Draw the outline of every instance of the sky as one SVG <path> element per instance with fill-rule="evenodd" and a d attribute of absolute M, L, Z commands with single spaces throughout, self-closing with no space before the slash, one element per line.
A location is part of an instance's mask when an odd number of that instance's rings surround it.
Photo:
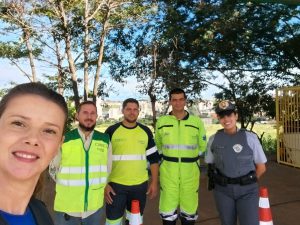
<path fill-rule="evenodd" d="M 128 82 L 124 85 L 121 84 L 108 79 L 108 82 L 113 85 L 114 92 L 111 92 L 109 97 L 106 99 L 113 100 L 118 100 L 122 101 L 127 98 L 132 97 L 136 98 L 140 100 L 149 99 L 149 97 L 141 95 L 136 89 L 137 81 L 132 77 L 126 80 Z M 8 60 L 0 60 L 0 88 L 9 88 L 11 82 L 20 83 L 29 82 L 28 78 L 23 75 L 17 67 L 10 64 Z M 206 100 L 212 100 L 214 93 L 218 91 L 218 88 L 211 87 L 207 91 L 202 92 L 202 98 Z M 30 67 L 26 68 L 22 68 L 26 71 L 30 71 Z M 40 69 L 42 68 L 37 68 Z"/>

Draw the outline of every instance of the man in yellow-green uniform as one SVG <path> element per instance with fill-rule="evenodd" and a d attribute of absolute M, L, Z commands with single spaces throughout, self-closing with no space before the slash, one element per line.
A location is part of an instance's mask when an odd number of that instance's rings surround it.
<path fill-rule="evenodd" d="M 184 108 L 186 104 L 186 94 L 181 88 L 175 88 L 169 94 L 169 99 L 172 109 L 169 115 L 163 116 L 157 121 L 155 135 L 155 139 L 157 147 L 162 157 L 162 162 L 160 168 L 160 195 L 159 210 L 164 225 L 176 225 L 177 216 L 177 209 L 179 206 L 181 225 L 193 225 L 197 218 L 198 198 L 199 178 L 200 174 L 199 165 L 199 157 L 206 148 L 206 138 L 204 126 L 200 118 L 189 114 Z"/>
<path fill-rule="evenodd" d="M 137 100 L 132 98 L 124 100 L 122 107 L 122 112 L 125 118 L 120 122 L 110 127 L 105 131 L 110 136 L 112 147 L 112 169 L 109 178 L 109 183 L 105 189 L 106 211 L 106 225 L 121 225 L 124 212 L 126 208 L 126 224 L 129 224 L 128 220 L 131 212 L 131 204 L 132 200 L 139 200 L 140 204 L 140 213 L 143 214 L 146 201 L 146 194 L 151 199 L 157 195 L 158 187 L 158 167 L 159 155 L 151 132 L 149 128 L 137 122 L 137 120 L 139 113 L 139 104 Z M 150 163 L 151 179 L 148 185 L 148 180 L 147 161 Z"/>
<path fill-rule="evenodd" d="M 49 169 L 50 175 L 56 180 L 56 194 L 54 204 L 54 212 L 55 210 L 54 220 L 56 225 L 78 225 L 82 224 L 89 225 L 99 225 L 104 201 L 104 189 L 107 182 L 107 165 L 108 159 L 109 135 L 93 130 L 96 124 L 97 114 L 97 110 L 95 102 L 87 101 L 80 104 L 76 114 L 76 118 L 79 123 L 79 127 L 67 133 L 59 155 L 51 163 Z"/>

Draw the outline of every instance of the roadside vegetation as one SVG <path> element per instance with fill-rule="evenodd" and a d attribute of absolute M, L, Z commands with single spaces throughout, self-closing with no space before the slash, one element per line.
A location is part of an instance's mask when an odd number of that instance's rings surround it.
<path fill-rule="evenodd" d="M 272 154 L 276 153 L 277 144 L 276 133 L 276 124 L 275 122 L 271 123 L 272 122 L 265 124 L 257 124 L 253 127 L 253 131 L 257 134 L 260 139 L 261 142 L 264 150 L 267 154 Z M 207 139 L 212 135 L 219 129 L 221 129 L 221 125 L 219 124 L 205 124 L 205 127 L 207 135 Z M 117 120 L 109 120 L 111 121 L 106 121 L 98 122 L 97 128 L 96 129 L 102 132 L 104 132 L 108 126 L 109 126 L 117 122 Z M 153 127 L 151 126 L 151 122 L 150 120 L 143 119 L 138 121 L 149 126 L 149 127 L 153 132 Z M 240 124 L 237 125 L 240 126 Z"/>

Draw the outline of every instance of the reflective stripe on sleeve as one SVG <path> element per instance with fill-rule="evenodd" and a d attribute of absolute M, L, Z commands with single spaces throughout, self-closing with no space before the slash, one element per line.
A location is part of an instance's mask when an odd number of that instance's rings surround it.
<path fill-rule="evenodd" d="M 157 152 L 157 147 L 155 146 L 147 150 L 146 151 L 146 156 L 150 155 L 156 152 Z"/>

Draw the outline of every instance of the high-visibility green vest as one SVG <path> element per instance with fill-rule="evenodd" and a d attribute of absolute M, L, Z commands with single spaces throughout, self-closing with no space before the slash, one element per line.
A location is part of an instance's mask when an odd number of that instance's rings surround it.
<path fill-rule="evenodd" d="M 202 122 L 200 118 L 189 114 L 185 118 L 181 120 L 177 120 L 175 116 L 171 115 L 167 115 L 162 117 L 157 121 L 156 128 L 156 132 L 155 139 L 157 147 L 160 153 L 168 157 L 174 157 L 179 158 L 191 158 L 198 157 L 200 152 L 204 152 L 206 147 L 206 136 L 204 127 Z"/>
<path fill-rule="evenodd" d="M 97 210 L 103 206 L 104 190 L 107 180 L 107 152 L 109 144 L 109 135 L 101 133 L 95 130 L 93 134 L 92 140 L 88 150 L 84 150 L 84 144 L 78 132 L 78 128 L 66 134 L 65 140 L 62 146 L 62 154 L 59 172 L 57 173 L 56 180 L 56 193 L 54 205 L 54 210 L 62 212 L 80 212 Z"/>

